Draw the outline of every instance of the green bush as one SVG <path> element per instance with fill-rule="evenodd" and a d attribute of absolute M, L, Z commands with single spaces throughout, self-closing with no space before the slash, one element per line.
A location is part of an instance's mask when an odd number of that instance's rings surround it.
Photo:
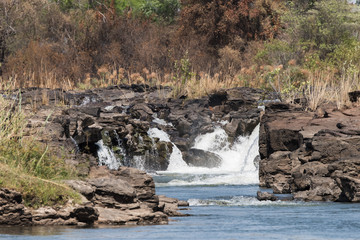
<path fill-rule="evenodd" d="M 294 49 L 292 47 L 288 42 L 277 39 L 273 39 L 265 43 L 263 49 L 262 49 L 256 54 L 255 58 L 256 62 L 260 65 L 281 65 L 279 64 L 285 65 L 287 64 L 289 60 L 296 58 L 296 54 Z"/>
<path fill-rule="evenodd" d="M 164 23 L 171 23 L 175 21 L 175 18 L 177 14 L 180 9 L 180 2 L 177 0 L 148 0 L 143 4 L 141 5 L 140 9 L 141 11 L 146 17 L 151 18 L 155 21 L 160 21 Z"/>
<path fill-rule="evenodd" d="M 345 41 L 349 41 L 353 37 L 352 35 L 353 27 L 349 25 L 355 21 L 350 6 L 346 2 L 339 0 L 322 0 L 314 3 L 312 8 L 304 12 L 290 4 L 290 11 L 283 16 L 283 22 L 286 23 L 286 34 L 290 44 L 300 47 L 303 53 L 312 52 L 316 52 L 322 60 L 326 59 L 337 47 Z"/>

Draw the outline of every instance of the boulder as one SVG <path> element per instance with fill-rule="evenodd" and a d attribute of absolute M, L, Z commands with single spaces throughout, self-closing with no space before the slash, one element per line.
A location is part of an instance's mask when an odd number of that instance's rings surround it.
<path fill-rule="evenodd" d="M 135 200 L 136 196 L 135 189 L 127 182 L 120 179 L 102 178 L 97 178 L 95 179 L 90 179 L 88 182 L 95 188 L 95 192 L 96 198 L 101 199 L 103 202 L 105 197 L 108 198 L 112 199 L 119 203 L 125 203 L 123 204 L 133 203 Z"/>
<path fill-rule="evenodd" d="M 192 148 L 187 151 L 188 152 L 184 152 L 183 156 L 184 160 L 187 164 L 191 166 L 202 167 L 212 168 L 219 167 L 221 164 L 222 160 L 220 156 L 214 153 L 209 152 L 204 150 L 194 148 Z"/>
<path fill-rule="evenodd" d="M 259 144 L 261 158 L 259 166 L 260 185 L 273 189 L 274 193 L 292 193 L 295 199 L 307 201 L 326 201 L 359 202 L 360 184 L 360 164 L 358 158 L 360 154 L 358 146 L 360 145 L 360 131 L 357 120 L 360 115 L 360 108 L 350 109 L 345 113 L 340 111 L 331 111 L 327 109 L 322 110 L 328 114 L 320 117 L 310 113 L 301 111 L 289 105 L 276 104 L 270 106 L 261 121 Z M 339 122 L 343 123 L 344 127 L 339 128 Z"/>
<path fill-rule="evenodd" d="M 275 201 L 279 200 L 278 197 L 277 198 L 274 194 L 267 192 L 265 192 L 257 191 L 257 199 L 260 201 Z"/>

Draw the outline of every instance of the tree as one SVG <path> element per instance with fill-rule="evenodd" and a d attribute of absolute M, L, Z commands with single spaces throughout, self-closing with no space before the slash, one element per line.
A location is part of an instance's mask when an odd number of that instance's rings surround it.
<path fill-rule="evenodd" d="M 203 41 L 211 46 L 218 48 L 222 47 L 228 44 L 236 37 L 240 37 L 246 41 L 257 39 L 266 39 L 273 38 L 279 30 L 280 26 L 280 19 L 277 10 L 281 4 L 279 0 L 269 1 L 271 0 L 184 0 L 180 20 L 180 32 L 183 34 L 194 34 L 202 37 Z"/>

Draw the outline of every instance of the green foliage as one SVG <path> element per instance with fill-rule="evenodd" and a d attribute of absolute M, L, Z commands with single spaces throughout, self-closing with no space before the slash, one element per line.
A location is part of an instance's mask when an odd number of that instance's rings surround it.
<path fill-rule="evenodd" d="M 187 81 L 191 79 L 192 76 L 194 76 L 194 74 L 191 70 L 191 65 L 190 61 L 188 57 L 188 53 L 186 53 L 184 57 L 178 61 L 175 61 L 175 67 L 174 65 L 176 72 L 176 78 L 179 82 L 180 79 L 181 84 L 184 85 Z"/>
<path fill-rule="evenodd" d="M 329 59 L 327 60 L 327 64 L 341 70 L 344 69 L 352 69 L 357 67 L 358 66 L 355 66 L 360 64 L 360 42 L 356 40 L 350 40 L 352 41 L 347 41 L 337 46 L 336 47 L 333 52 L 329 54 Z"/>
<path fill-rule="evenodd" d="M 288 42 L 279 40 L 278 39 L 274 39 L 265 43 L 263 49 L 259 50 L 255 57 L 255 61 L 259 64 L 261 65 L 265 64 L 272 65 L 278 65 L 282 64 L 285 65 L 289 62 L 288 61 L 296 57 L 296 52 Z"/>
<path fill-rule="evenodd" d="M 144 2 L 147 0 L 115 0 L 115 6 L 118 12 L 122 12 L 127 9 L 131 9 L 136 12 L 140 12 L 138 11 L 140 10 L 142 5 L 146 3 Z"/>
<path fill-rule="evenodd" d="M 175 87 L 173 90 L 173 95 L 177 97 L 178 96 L 182 95 L 184 93 L 186 84 L 191 80 L 191 78 L 195 76 L 195 73 L 191 71 L 191 64 L 187 51 L 183 58 L 182 57 L 179 61 L 175 61 L 174 67 L 176 72 L 175 71 L 176 74 L 174 78 L 174 80 L 176 83 Z"/>
<path fill-rule="evenodd" d="M 158 21 L 166 23 L 173 23 L 178 12 L 180 8 L 180 2 L 177 0 L 148 0 L 143 4 L 141 5 L 140 9 L 141 11 L 146 17 L 151 18 L 155 21 Z"/>
<path fill-rule="evenodd" d="M 21 105 L 16 106 L 14 102 L 0 97 L 0 187 L 12 188 L 23 193 L 26 206 L 37 207 L 44 205 L 64 204 L 67 200 L 77 198 L 76 193 L 67 187 L 57 181 L 76 176 L 74 171 L 61 159 L 52 155 L 48 147 L 43 146 L 31 137 L 24 137 L 24 130 L 27 122 L 21 110 Z"/>
<path fill-rule="evenodd" d="M 283 16 L 283 20 L 287 25 L 287 33 L 290 39 L 290 43 L 294 46 L 301 46 L 301 50 L 304 52 L 317 52 L 321 60 L 323 60 L 338 47 L 337 46 L 352 38 L 352 28 L 348 25 L 354 21 L 350 7 L 346 2 L 339 0 L 322 0 L 314 3 L 312 8 L 306 11 L 305 13 L 292 5 L 289 12 Z"/>

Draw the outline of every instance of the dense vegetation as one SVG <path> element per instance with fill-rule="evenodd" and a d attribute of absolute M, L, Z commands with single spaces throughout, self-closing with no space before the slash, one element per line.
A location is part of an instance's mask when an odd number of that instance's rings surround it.
<path fill-rule="evenodd" d="M 358 77 L 358 68 L 360 64 L 360 53 L 358 7 L 343 0 L 194 0 L 61 0 L 3 0 L 0 4 L 0 73 L 2 87 L 25 87 L 29 86 L 73 88 L 88 88 L 123 83 L 167 84 L 174 87 L 174 94 L 199 95 L 220 87 L 245 86 L 268 88 L 280 92 L 283 98 L 292 99 L 306 93 L 310 88 L 312 92 L 316 85 L 330 87 L 339 94 L 339 88 L 353 89 Z M 345 87 L 339 84 L 347 82 Z"/>
<path fill-rule="evenodd" d="M 75 192 L 65 185 L 60 181 L 66 179 L 76 176 L 74 170 L 67 166 L 64 160 L 52 154 L 49 148 L 42 145 L 36 141 L 37 135 L 27 136 L 25 129 L 27 122 L 20 106 L 15 104 L 14 100 L 8 100 L 0 96 L 0 187 L 4 187 L 14 189 L 22 193 L 25 205 L 36 208 L 40 206 L 47 206 L 63 204 L 70 200 L 76 200 L 80 198 Z"/>

